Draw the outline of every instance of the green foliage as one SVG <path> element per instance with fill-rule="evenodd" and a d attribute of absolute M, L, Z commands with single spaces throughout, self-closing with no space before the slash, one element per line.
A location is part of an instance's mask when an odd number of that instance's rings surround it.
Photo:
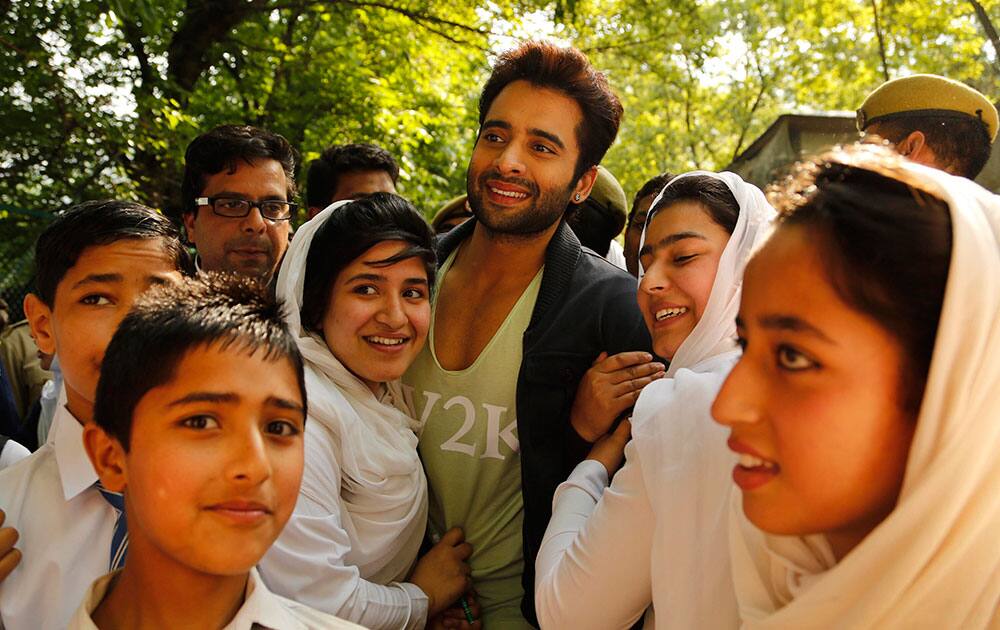
<path fill-rule="evenodd" d="M 184 147 L 195 135 L 219 123 L 238 122 L 265 126 L 286 136 L 300 150 L 304 165 L 332 143 L 367 140 L 384 146 L 399 158 L 403 172 L 400 190 L 428 214 L 464 188 L 464 173 L 475 136 L 477 98 L 493 50 L 511 45 L 510 33 L 532 36 L 542 22 L 555 37 L 584 49 L 609 75 L 627 110 L 622 131 L 606 162 L 630 194 L 657 171 L 724 167 L 782 112 L 852 108 L 889 73 L 938 72 L 967 82 L 994 97 L 1000 96 L 1000 65 L 968 0 L 877 0 L 886 58 L 883 63 L 870 0 L 529 0 L 464 3 L 435 0 L 38 0 L 31 2 L 0 1 L 0 202 L 49 211 L 86 198 L 124 196 L 166 209 L 177 208 Z M 1000 14 L 1000 0 L 979 0 L 989 16 Z"/>

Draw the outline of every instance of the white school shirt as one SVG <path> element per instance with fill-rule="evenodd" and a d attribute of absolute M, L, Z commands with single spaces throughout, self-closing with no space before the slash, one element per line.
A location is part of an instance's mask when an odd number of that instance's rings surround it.
<path fill-rule="evenodd" d="M 243 604 L 234 617 L 222 630 L 318 630 L 323 629 L 338 630 L 350 630 L 362 627 L 271 593 L 262 582 L 256 570 L 251 569 L 247 583 Z M 109 586 L 119 571 L 115 571 L 101 577 L 92 584 L 69 624 L 68 630 L 99 630 L 90 615 L 105 597 Z"/>
<path fill-rule="evenodd" d="M 0 585 L 0 622 L 6 630 L 55 630 L 65 628 L 91 583 L 108 571 L 110 549 L 116 517 L 115 511 L 94 486 L 97 476 L 83 447 L 82 438 L 83 427 L 61 404 L 56 412 L 47 442 L 31 456 L 0 472 L 0 507 L 6 514 L 4 525 L 16 528 L 20 535 L 16 546 L 23 554 L 21 562 Z"/>

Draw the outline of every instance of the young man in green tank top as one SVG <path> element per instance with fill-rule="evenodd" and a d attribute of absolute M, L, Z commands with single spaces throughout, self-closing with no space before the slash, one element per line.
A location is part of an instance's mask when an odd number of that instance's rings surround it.
<path fill-rule="evenodd" d="M 615 138 L 623 108 L 603 77 L 579 51 L 532 41 L 499 57 L 480 99 L 480 130 L 467 173 L 468 200 L 476 218 L 449 232 L 439 243 L 439 284 L 429 342 L 403 379 L 423 428 L 419 446 L 430 485 L 430 530 L 434 534 L 459 525 L 475 550 L 470 562 L 486 628 L 493 630 L 528 627 L 536 623 L 532 596 L 534 557 L 550 515 L 552 492 L 589 450 L 590 444 L 572 430 L 570 412 L 580 379 L 602 352 L 638 351 L 623 368 L 629 397 L 663 369 L 648 353 L 650 341 L 636 302 L 636 280 L 592 252 L 586 251 L 562 220 L 569 204 L 584 202 L 593 185 L 598 164 Z"/>

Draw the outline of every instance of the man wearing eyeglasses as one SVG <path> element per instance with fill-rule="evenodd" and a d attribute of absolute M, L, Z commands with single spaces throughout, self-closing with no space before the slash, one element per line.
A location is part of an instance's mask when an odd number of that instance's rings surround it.
<path fill-rule="evenodd" d="M 283 136 L 250 126 L 223 125 L 197 137 L 187 148 L 182 192 L 184 203 L 182 218 L 188 240 L 196 247 L 198 269 L 208 271 L 230 271 L 260 278 L 267 283 L 275 272 L 288 244 L 292 218 L 297 206 L 290 201 L 295 195 L 294 171 L 296 158 L 294 150 Z"/>

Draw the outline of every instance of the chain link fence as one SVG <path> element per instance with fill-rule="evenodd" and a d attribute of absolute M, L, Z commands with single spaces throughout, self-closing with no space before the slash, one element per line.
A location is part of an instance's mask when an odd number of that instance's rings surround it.
<path fill-rule="evenodd" d="M 7 304 L 11 323 L 24 318 L 22 307 L 23 298 L 33 287 L 33 268 L 34 246 L 37 237 L 52 220 L 54 216 L 47 212 L 0 204 L 0 295 Z"/>

